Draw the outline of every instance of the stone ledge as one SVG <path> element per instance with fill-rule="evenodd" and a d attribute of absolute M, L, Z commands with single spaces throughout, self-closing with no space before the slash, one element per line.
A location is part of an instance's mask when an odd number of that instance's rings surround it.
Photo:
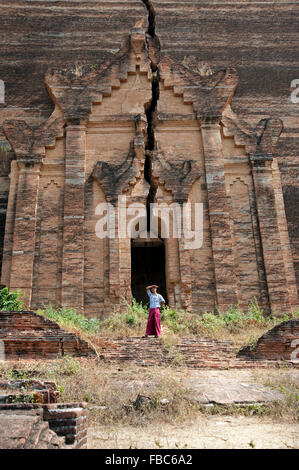
<path fill-rule="evenodd" d="M 91 357 L 97 355 L 95 349 L 75 334 L 64 330 L 55 322 L 35 313 L 31 311 L 24 311 L 20 312 L 0 312 L 0 339 L 4 343 L 6 359 L 12 359 L 29 358 L 38 359 L 42 358 L 49 359 L 60 357 L 66 354 L 73 356 L 84 356 Z"/>
<path fill-rule="evenodd" d="M 299 366 L 299 350 L 297 354 L 295 354 L 296 348 L 299 349 L 299 320 L 291 320 L 280 323 L 260 337 L 258 341 L 254 347 L 247 346 L 243 348 L 238 352 L 237 357 L 242 358 L 243 357 L 247 359 L 260 360 L 283 361 Z M 296 356 L 293 359 L 293 354 Z"/>
<path fill-rule="evenodd" d="M 45 404 L 27 403 L 23 404 L 17 403 L 15 404 L 0 404 L 0 427 L 1 431 L 0 444 L 1 449 L 19 448 L 86 448 L 87 438 L 86 416 L 87 414 L 86 403 L 52 404 Z M 52 421 L 52 416 L 58 416 L 64 415 L 64 420 L 65 426 L 57 426 L 55 420 Z M 74 427 L 73 422 L 74 412 L 80 421 Z"/>

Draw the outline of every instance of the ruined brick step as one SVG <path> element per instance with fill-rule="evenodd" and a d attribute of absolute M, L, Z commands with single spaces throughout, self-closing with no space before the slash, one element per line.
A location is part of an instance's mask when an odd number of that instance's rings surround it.
<path fill-rule="evenodd" d="M 54 448 L 86 448 L 87 440 L 87 410 L 86 403 L 55 403 L 49 404 L 27 403 L 14 403 L 10 404 L 0 404 L 0 428 L 2 424 L 0 436 L 0 448 L 37 448 L 41 449 Z M 59 426 L 55 417 L 63 417 L 63 426 Z M 16 436 L 15 429 L 18 431 Z"/>
<path fill-rule="evenodd" d="M 274 360 L 282 360 L 280 359 L 298 361 L 299 357 L 298 347 L 299 341 L 299 320 L 293 319 L 281 323 L 275 326 L 260 337 L 254 348 L 245 347 L 240 350 L 237 355 L 241 359 Z"/>
<path fill-rule="evenodd" d="M 0 312 L 0 338 L 4 344 L 6 359 L 38 359 L 42 358 L 53 359 L 60 357 L 66 354 L 73 356 L 96 356 L 97 354 L 94 348 L 85 341 L 75 334 L 65 331 L 56 323 L 32 312 Z"/>
<path fill-rule="evenodd" d="M 19 329 L 30 329 L 34 330 L 39 329 L 54 329 L 58 330 L 60 329 L 59 325 L 55 322 L 35 313 L 31 311 L 13 312 L 8 312 L 0 311 L 0 328 L 13 328 L 14 330 Z"/>
<path fill-rule="evenodd" d="M 174 364 L 200 369 L 205 368 L 218 369 L 241 368 L 255 368 L 278 367 L 282 365 L 287 365 L 285 361 L 269 360 L 259 360 L 256 358 L 237 357 L 237 348 L 229 341 L 224 341 L 195 338 L 180 338 L 177 344 L 166 346 L 161 339 L 151 338 L 144 339 L 138 338 L 116 338 L 112 339 L 100 338 L 100 357 L 109 363 L 117 362 L 121 363 L 128 362 L 132 362 L 140 366 L 160 366 Z M 287 363 L 295 367 L 296 364 Z"/>

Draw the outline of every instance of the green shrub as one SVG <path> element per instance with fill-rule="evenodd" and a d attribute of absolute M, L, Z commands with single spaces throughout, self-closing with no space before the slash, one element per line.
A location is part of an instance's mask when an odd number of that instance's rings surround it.
<path fill-rule="evenodd" d="M 37 309 L 37 313 L 55 321 L 63 327 L 71 326 L 79 330 L 89 333 L 94 334 L 98 332 L 100 323 L 98 319 L 94 318 L 88 319 L 82 314 L 78 314 L 75 309 L 68 308 L 64 307 L 56 308 L 49 306 L 44 309 L 38 310 Z"/>
<path fill-rule="evenodd" d="M 19 311 L 24 309 L 24 306 L 20 298 L 23 294 L 20 292 L 9 292 L 9 289 L 6 287 L 0 290 L 0 310 L 5 311 Z"/>
<path fill-rule="evenodd" d="M 256 298 L 254 298 L 254 300 L 249 303 L 248 314 L 248 318 L 251 318 L 259 322 L 263 322 L 267 320 L 267 319 L 264 315 L 264 310 L 259 306 Z"/>
<path fill-rule="evenodd" d="M 142 302 L 138 303 L 136 299 L 132 298 L 132 306 L 123 298 L 124 309 L 124 313 L 115 313 L 100 322 L 101 331 L 106 329 L 110 331 L 118 332 L 121 334 L 125 332 L 126 328 L 133 329 L 138 329 L 145 326 L 145 323 L 148 315 L 148 311 L 147 307 L 142 304 Z"/>

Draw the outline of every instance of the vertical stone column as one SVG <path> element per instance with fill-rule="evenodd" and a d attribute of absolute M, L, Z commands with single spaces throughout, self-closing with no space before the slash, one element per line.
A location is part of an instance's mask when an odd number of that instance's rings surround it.
<path fill-rule="evenodd" d="M 123 298 L 130 302 L 131 298 L 131 239 L 127 236 L 124 238 L 120 236 L 120 232 L 124 231 L 124 227 L 119 227 L 119 223 L 121 223 L 118 217 L 119 209 L 117 195 L 112 198 L 106 198 L 113 208 L 114 213 L 110 215 L 114 218 L 114 230 L 112 230 L 109 240 L 109 298 L 106 303 L 106 307 L 108 311 L 112 311 L 111 307 L 118 309 L 122 306 Z"/>
<path fill-rule="evenodd" d="M 289 295 L 289 300 L 291 308 L 295 310 L 299 309 L 299 302 L 296 282 L 296 278 L 293 260 L 286 216 L 284 200 L 279 167 L 278 163 L 278 159 L 274 159 L 272 166 L 272 174 L 274 186 L 275 197 L 279 231 L 284 262 L 287 282 L 287 287 Z"/>
<path fill-rule="evenodd" d="M 184 204 L 187 200 L 180 199 L 176 199 L 175 203 L 179 205 L 181 217 L 179 221 L 174 219 L 172 223 L 177 224 L 176 229 L 180 235 L 177 241 L 178 253 L 179 268 L 180 282 L 180 300 L 181 308 L 187 311 L 192 311 L 192 283 L 190 251 L 185 246 L 184 227 L 183 229 L 184 217 Z"/>
<path fill-rule="evenodd" d="M 109 241 L 109 298 L 109 304 L 117 305 L 119 304 L 120 296 L 120 247 L 118 235 L 118 217 L 116 216 L 118 212 L 116 200 L 108 200 L 108 202 L 112 203 L 114 210 L 114 214 L 110 215 L 114 217 L 114 233 L 110 234 Z"/>
<path fill-rule="evenodd" d="M 212 249 L 214 264 L 215 280 L 217 303 L 220 310 L 223 311 L 232 305 L 238 305 L 237 290 L 237 282 L 234 267 L 233 247 L 225 182 L 224 165 L 219 119 L 206 119 L 201 122 L 201 129 L 203 144 L 208 200 L 209 213 L 212 243 Z"/>
<path fill-rule="evenodd" d="M 283 255 L 279 231 L 278 218 L 275 201 L 274 185 L 271 166 L 273 158 L 271 155 L 262 154 L 250 155 L 253 179 L 255 189 L 257 209 L 265 269 L 270 305 L 272 312 L 281 313 L 290 311 L 291 308 L 288 295 L 287 282 Z"/>
<path fill-rule="evenodd" d="M 9 194 L 6 215 L 4 243 L 2 264 L 1 283 L 9 287 L 10 283 L 10 277 L 12 256 L 14 229 L 15 214 L 17 193 L 18 181 L 18 164 L 16 160 L 11 161 L 11 168 L 9 176 L 10 181 L 9 190 Z"/>
<path fill-rule="evenodd" d="M 170 308 L 182 309 L 181 300 L 181 295 L 180 272 L 179 247 L 179 240 L 170 237 L 165 240 L 165 248 L 166 270 L 166 283 L 167 287 L 168 301 Z"/>
<path fill-rule="evenodd" d="M 184 242 L 183 233 L 182 238 L 178 240 L 179 252 L 180 271 L 181 289 L 181 306 L 184 310 L 191 311 L 192 309 L 192 286 L 191 263 L 190 254 L 189 250 L 185 249 Z"/>
<path fill-rule="evenodd" d="M 73 125 L 69 124 L 66 129 L 66 152 L 65 175 L 64 200 L 63 242 L 62 279 L 62 305 L 73 307 L 82 310 L 84 306 L 84 200 L 85 166 L 86 127 L 83 125 Z"/>
<path fill-rule="evenodd" d="M 41 163 L 29 162 L 18 162 L 19 173 L 16 203 L 14 231 L 11 263 L 10 288 L 12 290 L 20 289 L 24 294 L 23 301 L 28 308 L 30 308 L 31 302 L 33 283 L 33 272 L 36 234 L 36 221 L 38 198 L 39 186 Z"/>

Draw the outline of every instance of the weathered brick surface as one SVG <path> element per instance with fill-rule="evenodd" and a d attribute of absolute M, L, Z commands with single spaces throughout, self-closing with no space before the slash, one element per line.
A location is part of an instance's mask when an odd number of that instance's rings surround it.
<path fill-rule="evenodd" d="M 86 448 L 86 437 L 87 433 L 86 420 L 86 403 L 77 403 L 65 404 L 61 403 L 59 404 L 42 405 L 34 404 L 0 404 L 0 449 L 7 449 L 18 448 L 39 449 Z M 55 414 L 64 417 L 64 421 L 67 425 L 62 426 L 58 421 L 52 420 Z M 73 417 L 78 421 L 77 425 L 73 425 Z"/>
<path fill-rule="evenodd" d="M 165 293 L 171 306 L 200 313 L 218 307 L 223 310 L 233 303 L 245 307 L 255 296 L 264 309 L 279 314 L 298 307 L 298 219 L 296 206 L 298 162 L 296 139 L 298 128 L 295 105 L 290 101 L 291 63 L 294 76 L 298 65 L 292 40 L 298 34 L 294 12 L 299 6 L 283 2 L 222 2 L 124 1 L 108 1 L 3 2 L 3 59 L 0 75 L 7 83 L 6 103 L 1 106 L 0 123 L 17 159 L 11 166 L 8 201 L 8 160 L 0 182 L 4 197 L 2 227 L 6 216 L 3 256 L 2 281 L 10 287 L 23 289 L 28 308 L 35 308 L 45 303 L 72 305 L 90 316 L 101 317 L 121 307 L 121 298 L 131 299 L 130 233 L 119 239 L 99 239 L 95 233 L 98 204 L 107 201 L 118 211 L 118 196 L 127 195 L 127 204 L 153 201 L 182 204 L 188 201 L 202 203 L 204 210 L 204 238 L 202 248 L 186 249 L 183 239 L 165 239 L 166 263 L 161 276 L 166 278 Z M 149 20 L 141 19 L 146 12 L 144 4 L 151 4 Z"/>
<path fill-rule="evenodd" d="M 60 357 L 65 354 L 72 356 L 95 356 L 96 352 L 88 343 L 77 336 L 60 328 L 58 324 L 32 312 L 0 312 L 0 339 L 4 342 L 5 354 L 5 359 L 32 358 L 53 358 Z"/>
<path fill-rule="evenodd" d="M 23 379 L 19 380 L 0 380 L 0 403 L 28 402 L 45 403 L 55 403 L 59 394 L 55 382 L 45 382 L 38 380 Z"/>
<path fill-rule="evenodd" d="M 85 437 L 87 436 L 86 417 L 87 415 L 86 404 L 81 403 L 76 406 L 67 405 L 68 407 L 57 405 L 44 406 L 44 420 L 48 421 L 50 429 L 54 431 L 59 436 L 65 436 L 65 444 L 74 446 L 76 448 L 81 448 L 85 446 Z"/>
<path fill-rule="evenodd" d="M 238 357 L 251 358 L 261 360 L 274 360 L 291 361 L 299 363 L 298 359 L 299 355 L 299 320 L 292 320 L 281 323 L 270 330 L 261 337 L 254 348 L 246 347 L 242 349 L 238 352 Z"/>
<path fill-rule="evenodd" d="M 198 369 L 217 369 L 242 368 L 263 368 L 280 366 L 287 363 L 294 366 L 298 366 L 298 363 L 291 363 L 287 357 L 287 362 L 281 361 L 282 358 L 277 356 L 275 349 L 272 356 L 270 349 L 267 357 L 250 356 L 245 356 L 237 355 L 237 351 L 230 341 L 222 341 L 203 339 L 196 339 L 182 338 L 178 340 L 176 344 L 169 348 L 163 345 L 163 342 L 155 338 L 127 338 L 109 339 L 101 338 L 99 342 L 101 349 L 100 358 L 106 362 L 132 362 L 141 366 L 165 365 L 170 364 L 182 365 Z"/>
<path fill-rule="evenodd" d="M 57 439 L 57 435 L 49 429 L 48 423 L 44 422 L 41 416 L 28 416 L 26 413 L 17 415 L 13 414 L 3 413 L 0 412 L 0 427 L 1 431 L 0 444 L 0 449 L 22 449 L 26 448 L 33 449 L 56 448 L 62 448 L 64 442 L 63 438 Z"/>

